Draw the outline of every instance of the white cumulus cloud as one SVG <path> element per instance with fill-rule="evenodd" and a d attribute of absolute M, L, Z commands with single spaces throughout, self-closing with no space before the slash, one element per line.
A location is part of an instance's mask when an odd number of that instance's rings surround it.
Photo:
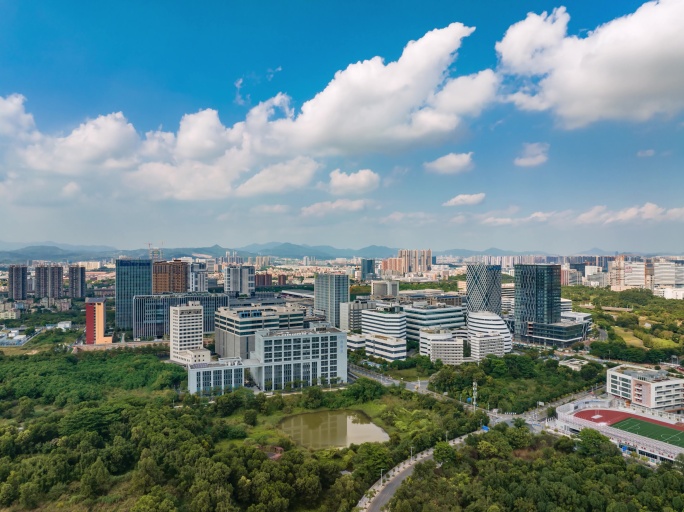
<path fill-rule="evenodd" d="M 518 157 L 514 159 L 514 165 L 522 167 L 529 167 L 541 165 L 548 160 L 548 156 L 549 144 L 545 143 L 525 143 L 523 146 L 522 154 Z"/>
<path fill-rule="evenodd" d="M 364 169 L 354 173 L 347 174 L 337 169 L 330 173 L 330 178 L 329 191 L 335 195 L 364 194 L 374 190 L 380 185 L 380 176 L 369 169 Z"/>
<path fill-rule="evenodd" d="M 658 115 L 670 116 L 684 108 L 684 33 L 681 29 L 681 21 L 684 17 L 684 3 L 680 0 L 659 0 L 645 3 L 633 13 L 615 19 L 596 28 L 583 37 L 566 34 L 570 16 L 564 7 L 540 14 L 530 13 L 526 19 L 511 26 L 496 47 L 500 57 L 502 73 L 519 78 L 517 87 L 508 98 L 520 108 L 526 110 L 552 110 L 567 128 L 576 128 L 601 120 L 628 120 L 643 121 Z"/>
<path fill-rule="evenodd" d="M 474 194 L 460 194 L 454 197 L 443 204 L 443 206 L 455 206 L 476 205 L 481 203 L 485 198 L 485 193 L 478 193 Z"/>
<path fill-rule="evenodd" d="M 463 76 L 454 75 L 453 66 L 462 42 L 475 30 L 458 22 L 430 31 L 415 41 L 408 42 L 397 60 L 389 62 L 378 56 L 351 64 L 334 75 L 326 87 L 296 109 L 289 95 L 280 93 L 250 108 L 244 119 L 225 126 L 216 110 L 205 109 L 183 115 L 176 130 L 159 128 L 141 135 L 120 111 L 85 121 L 68 133 L 43 134 L 35 125 L 33 116 L 25 111 L 25 98 L 19 94 L 0 98 L 0 137 L 10 137 L 19 142 L 0 154 L 0 176 L 9 174 L 8 160 L 18 172 L 17 180 L 28 184 L 37 179 L 53 180 L 55 188 L 63 186 L 57 179 L 60 175 L 77 176 L 84 195 L 100 187 L 105 178 L 109 195 L 139 195 L 151 200 L 214 200 L 228 197 L 290 192 L 308 186 L 323 157 L 363 154 L 368 151 L 404 149 L 411 145 L 438 142 L 455 133 L 467 118 L 476 116 L 495 100 L 500 78 L 490 69 Z M 380 179 L 377 173 L 363 169 L 350 175 L 339 171 L 331 176 L 329 190 L 336 195 L 366 193 L 378 187 Z M 468 167 L 471 154 L 459 157 L 447 157 L 450 168 L 443 167 L 436 172 L 458 172 Z M 238 96 L 248 104 L 248 98 L 240 91 L 245 81 L 238 80 L 235 85 Z"/>
<path fill-rule="evenodd" d="M 577 217 L 576 222 L 580 224 L 602 224 L 625 223 L 644 221 L 654 222 L 671 221 L 684 221 L 684 207 L 677 207 L 668 209 L 653 203 L 647 202 L 642 205 L 629 207 L 618 210 L 610 210 L 607 206 L 603 205 L 596 206 L 581 214 Z"/>
<path fill-rule="evenodd" d="M 236 194 L 240 196 L 248 196 L 279 193 L 285 192 L 302 188 L 308 185 L 311 181 L 316 171 L 320 168 L 320 164 L 310 158 L 304 157 L 299 157 L 289 161 L 272 165 L 265 168 L 250 178 L 236 189 Z"/>
<path fill-rule="evenodd" d="M 458 154 L 450 153 L 433 161 L 424 163 L 423 166 L 426 171 L 441 174 L 457 174 L 465 172 L 473 168 L 473 162 L 472 158 L 473 152 Z"/>
<path fill-rule="evenodd" d="M 641 158 L 647 157 L 651 157 L 655 155 L 655 150 L 651 149 L 645 149 L 647 150 L 642 150 L 638 151 L 636 155 Z"/>
<path fill-rule="evenodd" d="M 360 199 L 356 200 L 344 199 L 337 199 L 339 200 L 315 203 L 309 206 L 301 208 L 301 216 L 313 216 L 318 217 L 336 213 L 349 212 L 355 212 L 363 210 L 370 204 L 365 200 Z"/>

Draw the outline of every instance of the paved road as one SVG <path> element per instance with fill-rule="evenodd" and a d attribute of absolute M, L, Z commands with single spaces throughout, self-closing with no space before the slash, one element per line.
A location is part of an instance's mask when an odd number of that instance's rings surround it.
<path fill-rule="evenodd" d="M 387 505 L 398 489 L 402 482 L 412 474 L 417 463 L 433 459 L 433 449 L 431 448 L 414 456 L 412 460 L 408 460 L 404 461 L 391 470 L 389 474 L 381 485 L 379 481 L 374 484 L 369 491 L 374 496 L 369 499 L 364 496 L 357 506 L 363 511 L 372 512 L 380 512 L 382 508 Z M 467 435 L 448 441 L 453 446 L 461 444 Z"/>

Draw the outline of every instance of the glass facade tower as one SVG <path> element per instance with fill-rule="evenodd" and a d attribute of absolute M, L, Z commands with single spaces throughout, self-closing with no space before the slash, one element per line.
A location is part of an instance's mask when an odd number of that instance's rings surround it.
<path fill-rule="evenodd" d="M 152 292 L 152 260 L 148 259 L 117 259 L 115 265 L 116 278 L 115 287 L 116 308 L 115 317 L 115 324 L 118 329 L 127 330 L 131 330 L 133 326 L 133 298 L 137 295 L 150 295 Z"/>
<path fill-rule="evenodd" d="M 539 265 L 517 264 L 514 266 L 515 276 L 515 338 L 524 340 L 531 334 L 535 324 L 555 324 L 561 321 L 561 283 L 560 279 L 561 271 L 560 265 Z"/>
<path fill-rule="evenodd" d="M 468 302 L 468 312 L 487 311 L 500 316 L 502 307 L 501 302 L 501 265 L 468 264 L 466 277 Z"/>

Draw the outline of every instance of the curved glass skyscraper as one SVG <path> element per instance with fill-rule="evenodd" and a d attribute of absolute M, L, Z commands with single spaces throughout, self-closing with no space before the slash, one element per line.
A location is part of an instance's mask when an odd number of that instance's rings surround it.
<path fill-rule="evenodd" d="M 484 311 L 488 311 L 500 316 L 501 314 L 501 265 L 474 264 L 467 264 L 467 278 L 468 312 Z"/>

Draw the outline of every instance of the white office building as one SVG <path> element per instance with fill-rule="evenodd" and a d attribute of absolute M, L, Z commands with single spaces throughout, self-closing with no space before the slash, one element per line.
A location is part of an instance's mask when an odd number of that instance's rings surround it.
<path fill-rule="evenodd" d="M 441 360 L 444 364 L 453 365 L 458 365 L 463 363 L 463 352 L 464 346 L 463 339 L 455 339 L 452 331 L 448 329 L 430 328 L 420 329 L 420 354 L 429 357 L 431 361 Z"/>
<path fill-rule="evenodd" d="M 318 274 L 315 276 L 314 291 L 314 309 L 324 312 L 327 322 L 336 327 L 340 327 L 340 304 L 349 302 L 349 277 L 344 274 Z"/>
<path fill-rule="evenodd" d="M 638 262 L 625 262 L 624 267 L 624 283 L 626 288 L 644 288 L 646 285 L 646 271 L 644 262 Z"/>
<path fill-rule="evenodd" d="M 251 356 L 251 352 L 255 351 L 256 331 L 264 329 L 300 329 L 304 327 L 304 310 L 293 306 L 247 306 L 234 308 L 219 308 L 215 314 L 215 342 L 216 352 L 223 358 L 238 357 L 248 360 Z"/>
<path fill-rule="evenodd" d="M 494 355 L 499 357 L 503 357 L 505 353 L 505 338 L 498 332 L 492 331 L 494 332 L 483 332 L 469 333 L 468 340 L 471 351 L 471 358 L 477 361 L 480 361 L 488 355 Z"/>
<path fill-rule="evenodd" d="M 362 328 L 361 324 L 362 316 L 361 314 L 363 310 L 372 309 L 376 309 L 376 302 L 368 299 L 359 299 L 349 302 L 340 303 L 340 329 L 345 332 L 352 331 L 360 331 Z"/>
<path fill-rule="evenodd" d="M 330 383 L 342 383 L 347 381 L 347 349 L 346 334 L 326 323 L 314 323 L 310 329 L 278 330 L 261 330 L 256 333 L 256 359 L 262 364 L 251 371 L 258 386 L 264 391 L 271 391 L 284 389 L 288 383 L 292 387 L 298 387 Z"/>
<path fill-rule="evenodd" d="M 256 349 L 249 360 L 238 357 L 222 358 L 217 361 L 189 365 L 188 373 L 188 389 L 190 393 L 217 394 L 244 386 L 246 370 L 249 370 L 253 380 L 260 389 L 267 392 L 291 388 L 291 389 L 320 384 L 343 383 L 347 381 L 347 347 L 345 334 L 326 323 L 314 323 L 309 329 L 271 329 L 259 330 L 256 334 Z"/>
<path fill-rule="evenodd" d="M 362 334 L 376 334 L 406 340 L 406 314 L 402 311 L 400 305 L 384 305 L 372 310 L 362 310 Z"/>
<path fill-rule="evenodd" d="M 347 334 L 347 346 L 348 350 L 358 350 L 365 349 L 366 336 L 362 334 Z"/>
<path fill-rule="evenodd" d="M 608 369 L 606 379 L 607 392 L 616 397 L 630 401 L 634 404 L 654 410 L 680 413 L 684 408 L 684 379 L 671 377 L 666 370 L 653 370 L 641 367 L 628 365 L 622 365 L 614 368 Z"/>
<path fill-rule="evenodd" d="M 512 335 L 504 320 L 496 314 L 486 311 L 475 312 L 469 313 L 467 325 L 468 335 L 479 333 L 486 333 L 497 332 L 504 340 L 504 351 L 507 353 L 512 351 Z"/>
<path fill-rule="evenodd" d="M 457 329 L 466 326 L 465 312 L 465 308 L 440 304 L 429 304 L 426 302 L 415 302 L 410 306 L 404 306 L 403 311 L 406 316 L 406 338 L 417 341 L 420 339 L 420 330 L 427 328 Z"/>
<path fill-rule="evenodd" d="M 180 364 L 187 364 L 208 362 L 210 359 L 210 352 L 203 347 L 203 309 L 199 302 L 191 302 L 184 306 L 174 306 L 170 308 L 170 360 Z"/>
<path fill-rule="evenodd" d="M 365 340 L 365 350 L 366 354 L 383 359 L 390 362 L 400 360 L 405 360 L 407 355 L 407 346 L 405 338 L 399 338 L 378 334 L 364 334 Z"/>
<path fill-rule="evenodd" d="M 223 272 L 224 280 L 224 292 L 234 294 L 251 296 L 255 291 L 255 267 L 250 265 L 232 265 L 224 268 Z"/>

